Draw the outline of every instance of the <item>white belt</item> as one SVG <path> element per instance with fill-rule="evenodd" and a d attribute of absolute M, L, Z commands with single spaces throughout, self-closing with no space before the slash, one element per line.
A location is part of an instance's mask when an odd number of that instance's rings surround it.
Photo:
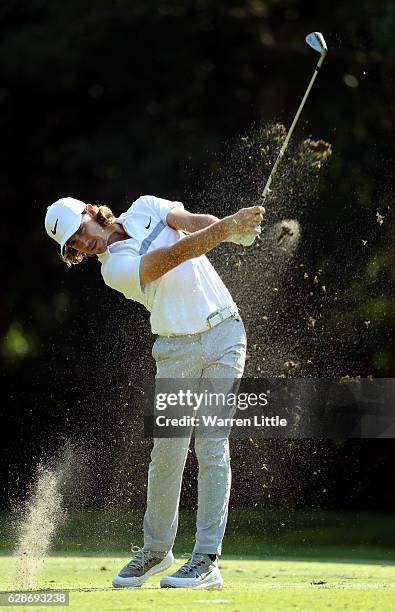
<path fill-rule="evenodd" d="M 187 337 L 207 331 L 227 319 L 233 316 L 236 317 L 240 317 L 238 310 L 235 306 L 228 306 L 209 315 L 207 318 L 205 326 L 198 331 L 190 334 L 163 334 L 162 337 L 171 338 L 183 337 Z M 160 335 L 157 337 L 161 337 Z"/>
<path fill-rule="evenodd" d="M 207 319 L 207 330 L 214 327 L 225 320 L 233 316 L 239 316 L 238 309 L 233 306 L 227 306 L 221 310 L 211 314 Z"/>

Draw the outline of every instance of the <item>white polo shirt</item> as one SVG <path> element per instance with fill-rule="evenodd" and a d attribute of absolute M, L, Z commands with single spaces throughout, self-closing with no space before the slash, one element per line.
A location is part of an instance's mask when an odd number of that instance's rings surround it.
<path fill-rule="evenodd" d="M 168 226 L 166 220 L 168 212 L 174 207 L 184 207 L 181 202 L 173 202 L 152 196 L 142 196 L 136 200 L 128 210 L 115 220 L 123 226 L 130 238 L 110 244 L 105 253 L 98 256 L 101 266 L 101 273 L 106 284 L 124 295 L 127 299 L 132 299 L 144 305 L 151 313 L 150 320 L 152 332 L 159 335 L 190 334 L 197 333 L 206 327 L 207 317 L 211 314 L 228 306 L 236 306 L 228 290 L 205 255 L 188 260 L 180 264 L 156 280 L 141 287 L 139 273 L 140 261 L 144 254 L 158 248 L 171 246 L 185 237 L 183 233 Z"/>

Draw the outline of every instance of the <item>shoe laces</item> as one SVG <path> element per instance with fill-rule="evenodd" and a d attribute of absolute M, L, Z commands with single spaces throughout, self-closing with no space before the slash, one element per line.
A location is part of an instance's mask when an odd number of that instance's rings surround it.
<path fill-rule="evenodd" d="M 131 551 L 135 556 L 131 559 L 127 565 L 128 569 L 133 569 L 140 570 L 144 569 L 144 565 L 147 563 L 151 556 L 153 556 L 152 552 L 146 549 L 138 547 L 137 545 L 132 545 Z"/>
<path fill-rule="evenodd" d="M 198 553 L 192 554 L 187 553 L 183 553 L 182 558 L 188 558 L 188 561 L 180 568 L 179 572 L 183 574 L 188 574 L 192 570 L 197 569 L 200 565 L 204 565 L 204 559 L 202 555 Z"/>

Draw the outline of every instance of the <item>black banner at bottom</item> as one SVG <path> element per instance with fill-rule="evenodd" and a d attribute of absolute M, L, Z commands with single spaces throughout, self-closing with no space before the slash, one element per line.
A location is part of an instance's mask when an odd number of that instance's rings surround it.
<path fill-rule="evenodd" d="M 316 378 L 226 379 L 167 379 L 161 378 L 145 384 L 145 407 L 144 424 L 146 437 L 190 437 L 192 433 L 196 436 L 218 437 L 287 438 L 395 438 L 395 379 L 320 379 Z"/>

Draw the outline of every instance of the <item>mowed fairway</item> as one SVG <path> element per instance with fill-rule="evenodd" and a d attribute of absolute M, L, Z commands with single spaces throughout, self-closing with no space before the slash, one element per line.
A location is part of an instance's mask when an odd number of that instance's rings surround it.
<path fill-rule="evenodd" d="M 70 609 L 74 611 L 87 610 L 103 611 L 172 609 L 177 610 L 191 610 L 198 609 L 244 611 L 257 610 L 395 610 L 395 564 L 376 561 L 341 561 L 317 559 L 243 559 L 228 557 L 222 558 L 220 563 L 225 583 L 223 589 L 218 591 L 160 589 L 158 576 L 152 577 L 142 588 L 122 590 L 111 588 L 111 577 L 127 559 L 116 556 L 62 556 L 56 554 L 46 559 L 38 580 L 38 589 L 66 589 L 70 591 Z M 1 591 L 8 590 L 14 587 L 10 571 L 14 561 L 11 556 L 0 556 Z M 174 569 L 185 560 L 177 558 Z"/>

